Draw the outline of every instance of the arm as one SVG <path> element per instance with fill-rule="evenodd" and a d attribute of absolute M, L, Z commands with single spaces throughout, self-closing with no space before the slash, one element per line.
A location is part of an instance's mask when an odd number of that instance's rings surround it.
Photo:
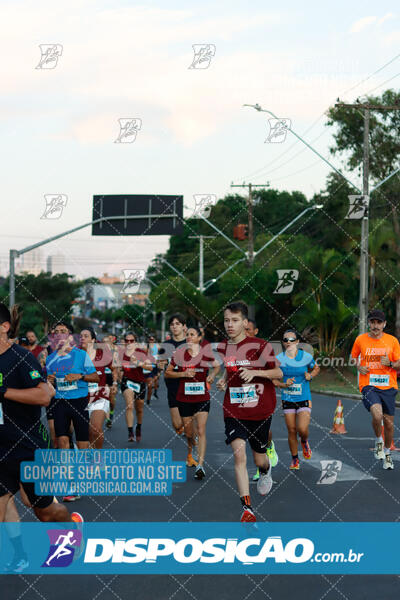
<path fill-rule="evenodd" d="M 40 382 L 36 387 L 23 389 L 7 388 L 3 398 L 20 403 L 32 405 L 49 406 L 51 398 L 54 394 L 54 388 L 50 388 L 46 383 Z"/>
<path fill-rule="evenodd" d="M 80 373 L 70 373 L 65 376 L 65 380 L 69 382 L 75 381 L 82 380 L 88 383 L 99 383 L 100 379 L 98 373 L 97 375 L 97 371 L 94 371 L 96 372 L 84 374 Z"/>
<path fill-rule="evenodd" d="M 290 378 L 285 382 L 281 381 L 277 379 L 272 379 L 272 381 L 275 386 L 276 387 L 285 389 L 289 387 L 294 384 L 295 379 L 294 378 Z"/>
<path fill-rule="evenodd" d="M 214 364 L 213 362 L 213 368 L 210 374 L 208 375 L 207 380 L 208 383 L 211 384 L 213 383 L 216 377 L 220 370 L 220 366 L 218 362 L 216 360 Z"/>
<path fill-rule="evenodd" d="M 194 369 L 188 369 L 185 371 L 175 371 L 174 368 L 174 364 L 171 362 L 168 366 L 165 372 L 165 378 L 173 378 L 171 379 L 187 377 L 188 378 L 192 378 L 196 375 Z"/>
<path fill-rule="evenodd" d="M 268 379 L 279 379 L 283 378 L 283 373 L 279 366 L 272 369 L 266 370 L 252 370 L 241 367 L 240 370 L 240 375 L 243 380 L 247 383 L 252 381 L 256 377 Z"/>
<path fill-rule="evenodd" d="M 311 371 L 307 371 L 305 374 L 305 378 L 308 382 L 320 373 L 320 369 L 318 365 L 316 363 L 315 365 Z"/>

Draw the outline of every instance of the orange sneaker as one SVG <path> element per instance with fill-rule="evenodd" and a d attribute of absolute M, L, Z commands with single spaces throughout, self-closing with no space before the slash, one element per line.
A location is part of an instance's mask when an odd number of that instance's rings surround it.
<path fill-rule="evenodd" d="M 290 470 L 299 470 L 300 466 L 299 459 L 297 458 L 294 459 L 293 458 L 290 466 Z"/>
<path fill-rule="evenodd" d="M 176 429 L 176 434 L 180 436 L 184 433 L 184 428 L 182 425 L 180 428 Z"/>
<path fill-rule="evenodd" d="M 240 521 L 243 522 L 256 522 L 256 517 L 253 511 L 250 507 L 246 506 L 243 506 L 242 516 L 241 517 Z"/>
<path fill-rule="evenodd" d="M 79 523 L 83 523 L 84 521 L 84 520 L 81 514 L 77 512 L 73 512 L 72 514 L 71 512 L 71 518 L 73 522 Z"/>
<path fill-rule="evenodd" d="M 304 443 L 302 440 L 301 445 L 302 445 L 303 457 L 308 460 L 309 459 L 310 459 L 312 455 L 312 451 L 308 442 L 308 440 L 307 439 Z"/>
<path fill-rule="evenodd" d="M 192 454 L 189 453 L 187 456 L 186 462 L 186 466 L 190 467 L 194 467 L 198 465 L 198 462 L 193 458 Z"/>

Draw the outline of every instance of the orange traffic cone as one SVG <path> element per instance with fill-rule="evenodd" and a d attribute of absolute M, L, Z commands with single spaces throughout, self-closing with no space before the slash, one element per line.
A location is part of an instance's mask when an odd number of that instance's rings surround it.
<path fill-rule="evenodd" d="M 393 439 L 391 445 L 390 450 L 393 451 L 400 451 L 400 448 L 396 447 Z M 382 424 L 382 434 L 381 434 L 384 441 L 385 444 L 384 428 L 383 423 Z"/>
<path fill-rule="evenodd" d="M 335 410 L 333 425 L 332 429 L 329 433 L 338 434 L 346 434 L 347 432 L 345 428 L 344 422 L 343 411 L 343 407 L 340 399 L 338 399 L 337 406 Z"/>

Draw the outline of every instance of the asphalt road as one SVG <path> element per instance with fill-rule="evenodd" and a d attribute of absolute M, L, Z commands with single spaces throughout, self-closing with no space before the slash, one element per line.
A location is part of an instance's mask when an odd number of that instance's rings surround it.
<path fill-rule="evenodd" d="M 373 439 L 369 416 L 360 402 L 343 399 L 346 435 L 330 435 L 337 398 L 314 394 L 310 438 L 313 456 L 309 462 L 302 460 L 299 472 L 289 472 L 290 459 L 283 416 L 279 407 L 273 417 L 272 430 L 280 462 L 273 470 L 274 487 L 267 497 L 257 496 L 255 484 L 251 482 L 252 503 L 259 521 L 397 521 L 400 515 L 400 453 L 394 453 L 395 471 L 385 471 L 372 454 Z M 87 576 L 72 575 L 68 576 L 5 576 L 0 579 L 0 598 L 7 600 L 39 598 L 46 600 L 68 600 L 73 597 L 94 600 L 118 599 L 197 600 L 224 599 L 269 600 L 285 600 L 295 596 L 297 600 L 374 600 L 378 597 L 393 598 L 399 595 L 400 578 L 392 576 L 286 576 L 282 575 L 252 576 L 242 575 L 213 577 L 194 574 L 190 576 L 177 575 Z M 208 422 L 208 447 L 206 461 L 206 477 L 201 483 L 193 479 L 194 469 L 188 469 L 186 483 L 174 484 L 172 497 L 86 497 L 69 506 L 83 514 L 86 521 L 236 521 L 240 519 L 241 505 L 235 487 L 231 449 L 225 444 L 221 405 L 222 395 L 217 393 Z M 145 406 L 141 444 L 128 444 L 122 397 L 118 396 L 113 428 L 106 431 L 105 448 L 121 448 L 132 447 L 173 449 L 173 460 L 186 460 L 186 440 L 177 436 L 170 426 L 165 387 L 161 384 L 159 400 L 153 399 L 150 406 Z M 23 520 L 33 520 L 31 512 L 18 503 Z M 322 480 L 321 461 L 328 461 L 331 465 L 327 475 Z M 400 430 L 397 425 L 395 439 L 399 442 Z M 254 474 L 254 467 L 249 463 L 249 476 Z"/>

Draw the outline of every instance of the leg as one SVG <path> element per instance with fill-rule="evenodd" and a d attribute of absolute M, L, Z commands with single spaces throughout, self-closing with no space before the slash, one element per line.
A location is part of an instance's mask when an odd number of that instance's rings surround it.
<path fill-rule="evenodd" d="M 138 425 L 142 425 L 143 419 L 144 399 L 135 397 L 135 404 L 136 420 Z"/>
<path fill-rule="evenodd" d="M 302 442 L 304 442 L 308 440 L 309 435 L 310 411 L 306 410 L 302 410 L 300 409 L 297 413 L 296 427 L 298 435 L 299 435 Z"/>
<path fill-rule="evenodd" d="M 61 436 L 57 437 L 57 448 L 62 449 L 68 449 L 70 448 L 69 441 L 69 437 L 66 435 Z"/>
<path fill-rule="evenodd" d="M 185 435 L 187 440 L 188 450 L 188 455 L 192 455 L 192 449 L 195 444 L 194 445 L 193 432 L 193 417 L 183 417 L 183 423 Z"/>
<path fill-rule="evenodd" d="M 266 471 L 268 471 L 270 465 L 268 457 L 266 453 L 260 453 L 253 450 L 253 456 L 254 462 L 257 468 L 262 469 Z"/>
<path fill-rule="evenodd" d="M 148 377 L 146 382 L 147 384 L 147 404 L 150 404 L 151 399 L 152 395 L 153 387 L 153 379 L 152 377 Z"/>
<path fill-rule="evenodd" d="M 384 435 L 384 442 L 385 448 L 390 448 L 392 444 L 393 440 L 394 426 L 394 415 L 390 415 L 383 413 Z"/>
<path fill-rule="evenodd" d="M 181 417 L 179 411 L 178 407 L 171 407 L 170 410 L 171 421 L 174 428 L 177 432 L 183 427 L 183 422 Z"/>
<path fill-rule="evenodd" d="M 198 464 L 203 465 L 205 457 L 206 447 L 206 426 L 209 412 L 200 412 L 195 415 L 197 420 L 198 442 Z"/>
<path fill-rule="evenodd" d="M 296 413 L 294 409 L 293 412 L 284 412 L 285 420 L 288 432 L 288 442 L 290 451 L 292 456 L 297 456 L 298 452 L 298 446 L 296 424 Z"/>
<path fill-rule="evenodd" d="M 52 445 L 54 449 L 57 449 L 57 438 L 55 432 L 55 430 L 54 419 L 48 419 L 49 432 L 50 434 Z"/>
<path fill-rule="evenodd" d="M 247 468 L 246 443 L 242 438 L 237 438 L 231 442 L 231 446 L 233 453 L 234 458 L 235 474 L 236 482 L 240 497 L 249 496 L 249 482 Z"/>
<path fill-rule="evenodd" d="M 90 447 L 96 449 L 102 449 L 103 445 L 104 439 L 103 425 L 105 420 L 106 414 L 103 410 L 93 410 L 90 417 L 89 436 Z"/>
<path fill-rule="evenodd" d="M 125 409 L 125 413 L 126 423 L 128 428 L 132 428 L 134 420 L 133 413 L 134 394 L 133 390 L 129 389 L 126 389 L 123 393 L 123 398 L 124 396 L 126 406 Z"/>
<path fill-rule="evenodd" d="M 374 431 L 376 438 L 379 438 L 382 434 L 382 424 L 383 414 L 382 407 L 380 403 L 375 403 L 370 407 L 370 411 L 372 418 L 372 427 Z M 393 428 L 392 430 L 392 437 L 393 435 Z"/>
<path fill-rule="evenodd" d="M 45 508 L 41 508 L 35 507 L 33 510 L 38 519 L 42 522 L 72 522 L 71 516 L 65 505 L 53 501 L 50 505 Z"/>

